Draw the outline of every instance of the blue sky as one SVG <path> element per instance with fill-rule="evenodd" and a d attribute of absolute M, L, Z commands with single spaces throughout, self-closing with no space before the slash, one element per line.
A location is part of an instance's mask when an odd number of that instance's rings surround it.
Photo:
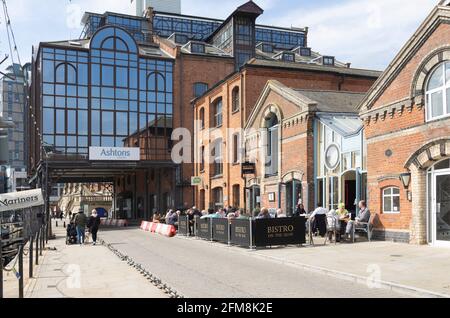
<path fill-rule="evenodd" d="M 354 67 L 383 70 L 438 2 L 438 0 L 255 0 L 266 12 L 258 19 L 258 23 L 282 26 L 309 27 L 309 45 L 315 50 L 327 55 L 334 55 L 342 62 L 351 62 Z M 12 24 L 18 44 L 21 60 L 25 62 L 30 60 L 32 46 L 42 41 L 52 41 L 78 38 L 81 32 L 80 19 L 84 10 L 97 12 L 112 11 L 134 14 L 133 5 L 127 0 L 7 0 Z M 224 18 L 246 0 L 228 0 L 224 1 L 202 0 L 182 0 L 182 13 L 211 17 Z M 4 20 L 1 13 L 0 18 L 0 57 L 9 52 Z"/>

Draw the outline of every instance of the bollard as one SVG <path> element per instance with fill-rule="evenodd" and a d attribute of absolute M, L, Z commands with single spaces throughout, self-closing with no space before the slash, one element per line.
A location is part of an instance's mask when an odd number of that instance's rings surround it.
<path fill-rule="evenodd" d="M 66 221 L 64 221 L 63 226 L 65 229 L 66 227 Z"/>
<path fill-rule="evenodd" d="M 23 254 L 24 246 L 22 242 L 19 248 L 19 290 L 19 298 L 22 299 L 24 298 L 24 282 L 23 275 L 24 277 L 23 262 Z"/>
<path fill-rule="evenodd" d="M 56 227 L 58 227 L 58 221 L 56 221 L 55 224 Z"/>
<path fill-rule="evenodd" d="M 2 238 L 0 235 L 0 299 L 4 298 L 3 297 L 3 260 L 2 253 L 3 245 Z"/>
<path fill-rule="evenodd" d="M 39 265 L 39 253 L 40 237 L 40 229 L 36 234 L 36 260 L 35 264 L 38 265 Z"/>
<path fill-rule="evenodd" d="M 33 254 L 33 249 L 34 239 L 33 235 L 30 236 L 29 247 L 29 278 L 33 278 L 33 259 L 34 261 Z"/>

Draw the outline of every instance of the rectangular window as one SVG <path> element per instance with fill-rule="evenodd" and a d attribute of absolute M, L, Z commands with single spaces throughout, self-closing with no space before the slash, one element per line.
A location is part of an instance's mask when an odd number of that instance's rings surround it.
<path fill-rule="evenodd" d="M 383 190 L 383 213 L 393 214 L 398 213 L 400 213 L 400 192 L 399 188 L 394 187 L 390 187 Z"/>
<path fill-rule="evenodd" d="M 102 134 L 105 135 L 113 135 L 114 133 L 114 113 L 112 112 L 102 112 Z"/>
<path fill-rule="evenodd" d="M 208 89 L 208 84 L 204 83 L 195 83 L 194 86 L 194 97 L 197 98 L 203 95 Z"/>

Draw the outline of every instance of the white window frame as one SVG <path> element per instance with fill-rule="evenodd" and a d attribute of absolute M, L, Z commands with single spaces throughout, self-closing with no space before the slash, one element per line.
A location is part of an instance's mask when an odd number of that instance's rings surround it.
<path fill-rule="evenodd" d="M 426 122 L 442 119 L 443 118 L 450 117 L 450 112 L 447 111 L 447 91 L 450 87 L 450 78 L 447 82 L 446 73 L 446 64 L 450 64 L 449 60 L 445 62 L 441 63 L 438 67 L 434 68 L 427 80 L 425 97 L 426 103 Z M 442 106 L 443 108 L 443 115 L 434 117 L 432 115 L 432 106 L 431 99 L 431 95 L 438 92 L 442 92 L 443 100 Z M 441 86 L 432 90 L 428 90 L 429 84 L 432 77 L 438 69 L 438 68 L 442 68 L 443 73 L 444 77 L 444 81 L 443 86 Z"/>
<path fill-rule="evenodd" d="M 387 187 L 382 190 L 382 206 L 383 214 L 400 214 L 401 208 L 401 196 L 400 192 L 401 192 L 399 187 L 391 186 L 392 187 Z M 391 199 L 391 211 L 385 211 L 385 199 L 387 198 L 390 197 Z M 394 198 L 398 198 L 397 197 L 399 198 L 399 209 L 398 211 L 394 211 Z M 394 189 L 397 189 L 399 192 L 399 194 L 394 194 Z M 390 190 L 390 194 L 386 195 L 385 192 L 388 190 Z"/>

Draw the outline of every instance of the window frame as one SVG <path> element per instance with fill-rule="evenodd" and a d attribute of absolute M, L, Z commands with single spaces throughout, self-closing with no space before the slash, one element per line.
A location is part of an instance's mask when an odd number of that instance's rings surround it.
<path fill-rule="evenodd" d="M 389 186 L 382 189 L 382 194 L 381 192 L 382 198 L 382 208 L 383 214 L 400 214 L 401 212 L 401 192 L 399 187 L 395 186 Z M 386 198 L 390 198 L 391 200 L 391 210 L 389 211 L 385 211 L 385 202 Z M 398 211 L 394 211 L 394 198 L 397 198 L 397 196 L 399 200 L 399 204 Z M 386 194 L 386 190 L 390 190 L 390 194 Z M 394 194 L 394 190 L 398 190 L 398 194 Z"/>
<path fill-rule="evenodd" d="M 447 92 L 450 88 L 450 77 L 448 80 L 447 77 L 446 66 L 448 65 L 450 69 L 450 61 L 445 61 L 440 63 L 435 67 L 432 70 L 428 75 L 425 87 L 425 105 L 426 103 L 425 112 L 426 122 L 428 122 L 450 117 L 450 103 L 448 106 L 447 103 L 448 96 Z M 432 106 L 431 99 L 432 95 L 439 92 L 442 92 L 442 105 L 443 115 L 437 116 L 432 116 Z M 442 68 L 443 74 L 443 84 L 437 88 L 429 90 L 430 81 L 434 74 L 437 72 L 439 68 Z"/>
<path fill-rule="evenodd" d="M 214 117 L 214 127 L 217 128 L 222 127 L 223 123 L 223 101 L 222 97 L 220 97 L 216 99 L 212 104 L 214 112 L 213 111 Z M 219 107 L 219 103 L 220 105 L 220 110 Z"/>
<path fill-rule="evenodd" d="M 232 113 L 236 113 L 240 111 L 241 107 L 240 88 L 239 86 L 235 86 L 232 90 Z"/>

